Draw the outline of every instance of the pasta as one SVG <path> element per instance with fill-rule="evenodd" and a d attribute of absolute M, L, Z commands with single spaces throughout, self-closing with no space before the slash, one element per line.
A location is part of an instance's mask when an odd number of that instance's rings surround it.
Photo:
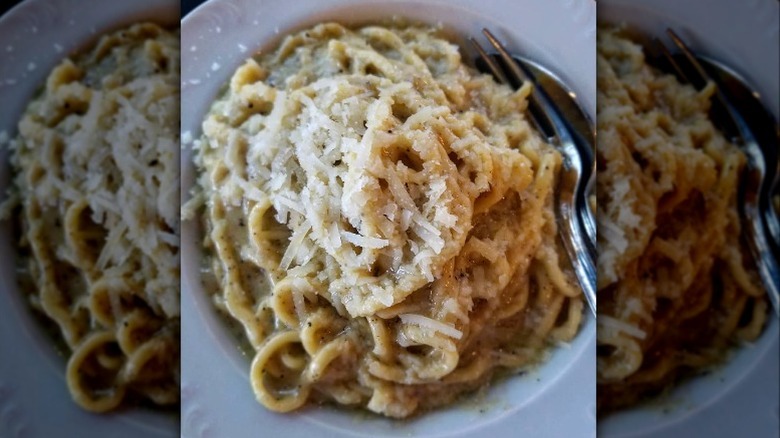
<path fill-rule="evenodd" d="M 19 124 L 19 137 L 12 141 L 12 164 L 16 171 L 14 199 L 19 201 L 18 215 L 23 229 L 20 241 L 20 279 L 33 306 L 54 323 L 65 344 L 67 359 L 66 381 L 74 401 L 88 411 L 103 412 L 116 408 L 126 399 L 144 400 L 156 405 L 176 405 L 179 398 L 179 220 L 178 202 L 179 36 L 147 22 L 104 35 L 92 50 L 63 61 L 52 70 L 41 93 L 32 100 Z"/>
<path fill-rule="evenodd" d="M 203 137 L 196 143 L 204 216 L 207 273 L 216 305 L 241 325 L 254 354 L 249 377 L 259 403 L 280 413 L 298 409 L 309 401 L 330 401 L 400 418 L 454 401 L 459 395 L 484 385 L 498 369 L 519 370 L 538 362 L 549 343 L 571 340 L 578 332 L 584 303 L 557 240 L 552 200 L 562 157 L 531 129 L 524 116 L 530 85 L 514 92 L 463 65 L 457 47 L 435 35 L 434 29 L 395 23 L 387 27 L 367 26 L 352 30 L 331 22 L 288 36 L 275 52 L 246 62 L 235 72 L 224 95 L 216 101 L 203 124 Z"/>
<path fill-rule="evenodd" d="M 729 347 L 741 341 L 755 340 L 762 332 L 767 314 L 765 295 L 746 249 L 740 244 L 740 224 L 736 204 L 739 177 L 746 160 L 742 153 L 725 139 L 707 118 L 714 84 L 708 84 L 700 91 L 678 82 L 673 76 L 662 74 L 647 65 L 641 47 L 626 37 L 622 27 L 600 26 L 597 39 L 598 65 L 598 241 L 598 407 L 600 414 L 624 407 L 663 391 L 684 376 L 703 371 L 723 360 Z"/>

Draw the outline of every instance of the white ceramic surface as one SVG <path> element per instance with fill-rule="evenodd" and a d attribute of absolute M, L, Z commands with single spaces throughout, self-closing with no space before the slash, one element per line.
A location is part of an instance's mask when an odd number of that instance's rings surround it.
<path fill-rule="evenodd" d="M 129 410 L 107 415 L 96 415 L 85 412 L 72 402 L 64 380 L 65 358 L 58 355 L 51 338 L 34 317 L 15 281 L 14 264 L 14 241 L 9 222 L 0 222 L 0 437 L 148 437 L 174 437 L 178 431 L 178 415 L 174 413 L 160 413 L 142 409 Z M 26 0 L 0 18 L 0 136 L 16 136 L 16 125 L 27 103 L 44 81 L 50 70 L 67 54 L 95 42 L 100 34 L 142 20 L 150 20 L 167 25 L 176 25 L 179 20 L 179 2 L 174 0 L 136 0 L 124 2 L 105 1 L 85 3 L 77 0 Z M 0 199 L 4 199 L 9 180 L 8 152 L 3 145 L 0 149 Z"/>
<path fill-rule="evenodd" d="M 255 401 L 248 379 L 249 361 L 236 349 L 236 341 L 219 318 L 199 283 L 198 270 L 201 255 L 199 232 L 194 222 L 183 223 L 182 292 L 183 365 L 182 372 L 182 434 L 186 437 L 221 437 L 278 436 L 293 437 L 322 436 L 513 436 L 586 437 L 595 436 L 595 323 L 589 315 L 578 337 L 569 346 L 557 349 L 550 360 L 535 373 L 494 385 L 482 400 L 438 411 L 407 421 L 394 421 L 328 407 L 312 407 L 288 415 L 273 414 Z M 297 1 L 267 0 L 212 0 L 185 17 L 182 23 L 182 132 L 199 138 L 201 122 L 220 89 L 243 60 L 260 49 L 271 49 L 285 33 L 326 20 L 337 20 L 349 24 L 401 15 L 452 28 L 460 40 L 479 34 L 482 27 L 489 27 L 512 49 L 551 68 L 574 90 L 592 117 L 595 113 L 595 3 L 589 0 L 527 0 L 512 2 L 487 0 L 477 3 L 466 0 L 444 1 L 308 0 Z M 187 199 L 195 177 L 189 146 L 182 151 L 182 200 Z M 473 59 L 473 52 L 467 50 L 465 59 Z"/>
<path fill-rule="evenodd" d="M 673 391 L 668 398 L 649 405 L 610 416 L 598 423 L 599 437 L 687 437 L 696 436 L 719 437 L 778 437 L 780 408 L 778 325 L 778 318 L 772 317 L 764 335 L 756 342 L 737 351 L 727 365 L 707 376 L 692 380 Z M 599 0 L 598 21 L 624 22 L 648 35 L 662 35 L 667 26 L 674 28 L 696 52 L 708 55 L 735 69 L 758 91 L 767 106 L 777 118 L 780 114 L 778 24 L 780 19 L 778 2 L 770 0 L 749 0 L 736 3 L 729 0 L 704 1 L 646 0 Z"/>

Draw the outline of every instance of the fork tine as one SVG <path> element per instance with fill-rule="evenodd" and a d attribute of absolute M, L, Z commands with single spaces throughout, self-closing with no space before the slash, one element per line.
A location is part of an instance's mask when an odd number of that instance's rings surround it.
<path fill-rule="evenodd" d="M 720 127 L 728 129 L 723 134 L 733 136 L 732 141 L 736 138 L 743 136 L 740 128 L 738 119 L 741 118 L 731 104 L 720 84 L 707 72 L 688 46 L 677 33 L 670 28 L 667 28 L 666 32 L 674 43 L 682 53 L 690 68 L 687 69 L 687 74 L 683 72 L 683 76 L 687 82 L 697 88 L 705 86 L 709 81 L 715 85 L 715 91 L 714 96 L 715 100 L 720 106 L 726 125 Z M 666 55 L 673 63 L 678 71 L 683 71 L 679 63 L 674 62 L 672 55 Z M 697 79 L 702 82 L 697 85 L 691 76 L 699 75 Z M 662 43 L 661 45 L 667 53 L 668 51 Z M 728 131 L 729 127 L 736 131 Z"/>
<path fill-rule="evenodd" d="M 479 43 L 473 38 L 468 38 L 478 52 L 480 57 L 486 64 L 490 70 L 494 77 L 496 77 L 500 83 L 510 85 L 509 81 L 502 70 L 491 56 L 487 54 Z"/>
<path fill-rule="evenodd" d="M 715 82 L 712 78 L 704 69 L 693 54 L 688 47 L 682 40 L 671 28 L 667 28 L 666 32 L 670 37 L 677 47 L 681 50 L 685 57 L 690 63 L 702 79 L 705 81 Z M 689 80 L 690 83 L 690 77 Z"/>
<path fill-rule="evenodd" d="M 691 83 L 690 79 L 688 77 L 682 69 L 679 64 L 674 58 L 672 54 L 664 44 L 657 38 L 653 40 L 655 44 L 660 50 L 665 59 L 668 61 L 675 71 L 677 76 L 680 81 Z"/>
<path fill-rule="evenodd" d="M 499 53 L 503 61 L 514 77 L 516 79 L 520 82 L 529 81 L 529 77 L 525 73 L 517 64 L 505 48 L 489 30 L 484 27 L 482 31 L 491 44 Z"/>
<path fill-rule="evenodd" d="M 549 117 L 544 112 L 536 98 L 537 91 L 534 83 L 522 69 L 518 65 L 505 48 L 488 29 L 484 28 L 481 30 L 490 43 L 498 52 L 506 67 L 514 80 L 520 84 L 527 82 L 531 85 L 532 91 L 529 97 L 529 110 L 527 113 L 531 122 L 539 133 L 550 139 L 544 128 L 545 125 L 541 122 L 540 117 L 533 108 L 539 108 L 542 113 L 541 117 Z M 498 67 L 494 60 L 492 64 Z M 506 83 L 511 84 L 508 80 Z"/>

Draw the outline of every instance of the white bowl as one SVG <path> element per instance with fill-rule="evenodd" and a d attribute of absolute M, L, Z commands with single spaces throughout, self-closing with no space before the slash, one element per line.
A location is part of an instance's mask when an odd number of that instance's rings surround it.
<path fill-rule="evenodd" d="M 738 349 L 726 364 L 709 375 L 690 380 L 677 388 L 666 398 L 601 419 L 598 425 L 599 435 L 606 437 L 649 437 L 653 436 L 676 437 L 704 436 L 721 437 L 744 436 L 758 437 L 777 436 L 780 411 L 778 400 L 780 390 L 779 377 L 778 319 L 772 314 L 764 333 L 754 344 Z M 705 1 L 701 0 L 680 2 L 675 0 L 606 0 L 599 1 L 598 20 L 614 23 L 624 22 L 645 35 L 664 35 L 666 27 L 672 27 L 698 53 L 703 53 L 730 66 L 743 76 L 759 94 L 776 119 L 780 112 L 778 80 L 778 3 L 764 0 L 741 1 L 738 7 L 730 0 Z"/>
<path fill-rule="evenodd" d="M 101 415 L 91 414 L 81 409 L 72 401 L 64 379 L 66 359 L 57 353 L 52 338 L 35 318 L 15 279 L 15 242 L 19 236 L 12 236 L 10 222 L 0 222 L 0 437 L 28 436 L 131 437 L 145 436 L 160 437 L 177 435 L 179 421 L 177 413 L 162 413 L 140 408 Z M 26 106 L 38 88 L 42 86 L 50 70 L 70 53 L 96 42 L 100 34 L 143 20 L 148 20 L 167 25 L 177 25 L 179 20 L 179 1 L 136 0 L 124 2 L 92 2 L 88 5 L 78 0 L 26 0 L 0 18 L 0 136 L 15 137 L 17 132 L 16 126 Z M 10 180 L 7 149 L 4 144 L 0 149 L 0 199 L 4 199 Z"/>
<path fill-rule="evenodd" d="M 488 436 L 492 433 L 501 436 L 595 436 L 595 322 L 590 316 L 570 346 L 556 349 L 550 360 L 529 376 L 509 379 L 492 386 L 482 401 L 435 411 L 408 421 L 396 421 L 330 407 L 309 407 L 299 412 L 281 415 L 268 411 L 256 401 L 248 381 L 249 358 L 242 356 L 235 338 L 225 326 L 201 286 L 198 273 L 202 257 L 198 227 L 193 220 L 182 225 L 182 355 L 182 434 L 187 437 L 210 436 L 237 437 L 282 434 L 286 437 L 325 436 Z M 212 0 L 185 17 L 182 23 L 182 131 L 198 139 L 207 110 L 236 68 L 255 51 L 272 49 L 289 32 L 328 20 L 351 24 L 401 15 L 434 24 L 439 23 L 454 31 L 462 43 L 467 36 L 479 36 L 481 28 L 488 27 L 508 44 L 509 49 L 546 65 L 573 89 L 592 118 L 595 114 L 595 3 L 590 1 L 517 1 L 484 0 L 477 5 L 467 0 L 440 1 L 396 1 L 318 0 L 288 1 Z M 187 146 L 182 152 L 182 200 L 188 199 L 195 175 L 191 151 Z M 467 49 L 465 59 L 473 59 L 474 54 L 466 44 L 460 46 Z"/>

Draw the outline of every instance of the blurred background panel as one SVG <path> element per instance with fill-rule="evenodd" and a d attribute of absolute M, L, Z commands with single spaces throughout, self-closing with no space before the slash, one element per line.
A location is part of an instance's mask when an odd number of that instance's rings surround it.
<path fill-rule="evenodd" d="M 9 215 L 15 220 L 0 220 L 0 437 L 25 436 L 57 436 L 170 437 L 178 435 L 179 423 L 179 406 L 160 409 L 143 406 L 121 409 L 108 415 L 95 415 L 78 406 L 74 401 L 66 383 L 65 373 L 69 352 L 58 339 L 58 328 L 31 307 L 28 284 L 19 284 L 17 266 L 20 229 L 16 219 L 18 208 Z M 81 0 L 25 0 L 0 2 L 0 147 L 0 205 L 7 199 L 12 177 L 8 140 L 18 138 L 19 124 L 31 99 L 35 98 L 53 69 L 67 57 L 77 60 L 78 54 L 92 49 L 102 35 L 139 22 L 151 21 L 172 29 L 177 28 L 181 18 L 179 0 L 135 0 L 131 2 L 95 1 L 87 8 Z M 178 72 L 178 35 L 173 35 L 165 46 L 167 50 L 174 46 L 176 55 L 169 58 L 151 57 L 147 60 L 159 61 L 159 71 L 148 62 L 145 72 Z M 176 115 L 169 144 L 178 150 Z M 167 101 L 172 104 L 178 114 L 178 95 Z M 178 92 L 178 77 L 171 86 Z M 83 88 L 96 86 L 84 80 Z M 176 388 L 166 393 L 178 396 Z M 178 293 L 178 279 L 174 290 Z M 170 355 L 178 360 L 178 353 Z"/>
<path fill-rule="evenodd" d="M 777 279 L 759 278 L 754 260 L 768 268 L 778 257 L 765 250 L 756 257 L 739 239 L 738 230 L 747 230 L 749 221 L 739 219 L 740 201 L 739 191 L 755 192 L 758 178 L 741 178 L 727 166 L 710 164 L 707 169 L 689 167 L 698 159 L 712 163 L 724 163 L 723 157 L 750 156 L 746 170 L 777 167 L 777 121 L 780 114 L 780 16 L 778 2 L 770 0 L 694 0 L 683 2 L 672 0 L 598 0 L 598 177 L 599 221 L 598 432 L 601 437 L 778 436 L 780 321 L 770 305 L 771 291 L 777 289 Z M 735 135 L 716 98 L 679 83 L 670 62 L 662 55 L 661 43 L 675 54 L 680 51 L 667 31 L 670 27 L 709 69 L 758 141 L 750 151 Z M 703 86 L 680 55 L 675 59 L 698 90 Z M 716 186 L 707 184 L 704 175 L 719 172 Z M 662 189 L 657 183 L 673 171 L 669 185 Z M 662 243 L 669 253 L 653 252 Z M 750 279 L 737 286 L 731 278 Z M 685 183 L 686 178 L 697 183 L 695 190 Z M 709 135 L 699 149 L 701 133 Z M 713 205 L 726 199 L 722 211 Z M 674 198 L 680 203 L 657 202 Z M 737 262 L 722 263 L 724 256 Z M 696 135 L 690 129 L 696 119 Z"/>

